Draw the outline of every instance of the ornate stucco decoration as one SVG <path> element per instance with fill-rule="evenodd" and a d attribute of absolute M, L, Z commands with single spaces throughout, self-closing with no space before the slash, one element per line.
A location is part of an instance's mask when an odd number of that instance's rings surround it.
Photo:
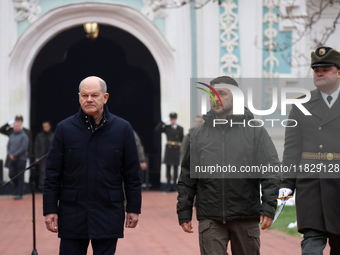
<path fill-rule="evenodd" d="M 142 9 L 141 10 L 142 14 L 143 14 L 151 21 L 152 21 L 156 18 L 166 18 L 168 15 L 167 9 L 166 8 L 168 4 L 168 1 L 166 0 L 143 0 L 144 5 Z"/>
<path fill-rule="evenodd" d="M 42 11 L 40 6 L 39 5 L 39 0 L 13 0 L 14 7 L 17 9 L 17 12 L 15 16 L 15 20 L 17 21 L 21 21 L 26 19 L 31 23 L 33 23 L 38 17 L 41 12 Z"/>
<path fill-rule="evenodd" d="M 263 23 L 267 23 L 268 28 L 264 30 L 264 36 L 268 39 L 264 41 L 264 50 L 268 51 L 269 55 L 264 61 L 263 66 L 266 67 L 269 65 L 269 72 L 263 70 L 263 78 L 270 78 L 270 82 L 264 88 L 264 93 L 267 95 L 263 101 L 263 107 L 267 104 L 272 105 L 272 93 L 273 89 L 277 87 L 272 79 L 279 77 L 279 73 L 277 72 L 274 73 L 274 67 L 279 65 L 279 61 L 274 54 L 274 50 L 277 45 L 275 38 L 278 34 L 278 30 L 274 28 L 274 23 L 278 23 L 279 21 L 277 14 L 274 12 L 274 8 L 279 6 L 279 0 L 263 0 L 263 6 L 268 8 L 268 12 L 265 13 L 263 19 Z"/>
<path fill-rule="evenodd" d="M 305 23 L 305 19 L 308 18 L 307 8 L 307 4 L 301 0 L 294 1 L 288 0 L 280 0 L 279 7 L 280 18 L 279 21 L 279 30 L 282 31 L 291 31 L 297 27 L 301 26 Z"/>
<path fill-rule="evenodd" d="M 278 29 L 277 31 L 274 27 L 274 23 L 278 23 L 278 19 L 277 15 L 274 11 L 274 8 L 279 6 L 279 1 L 277 0 L 264 0 L 263 2 L 263 6 L 268 8 L 268 12 L 264 14 L 263 21 L 263 23 L 267 23 L 268 27 L 264 32 L 264 36 L 268 39 L 264 42 L 264 49 L 268 51 L 269 55 L 264 61 L 263 65 L 266 67 L 269 65 L 269 72 L 263 71 L 263 77 L 268 78 L 274 78 L 278 77 L 279 73 L 273 73 L 274 67 L 279 65 L 279 61 L 278 60 L 274 55 L 274 49 L 277 45 L 275 38 L 278 34 Z"/>
<path fill-rule="evenodd" d="M 223 14 L 221 14 L 219 19 L 220 21 L 220 29 L 223 31 L 220 36 L 221 42 L 222 40 L 220 47 L 226 49 L 227 53 L 222 56 L 220 60 L 222 64 L 219 71 L 221 75 L 228 75 L 239 79 L 241 73 L 241 69 L 238 63 L 239 61 L 238 57 L 234 54 L 234 50 L 238 45 L 238 41 L 239 37 L 237 32 L 238 28 L 238 15 L 232 10 L 237 9 L 236 3 L 232 0 L 226 0 L 220 5 L 224 10 Z"/>

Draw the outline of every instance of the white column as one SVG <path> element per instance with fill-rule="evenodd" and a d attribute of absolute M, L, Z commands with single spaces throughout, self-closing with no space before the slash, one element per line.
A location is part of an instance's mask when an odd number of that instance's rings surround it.
<path fill-rule="evenodd" d="M 1 36 L 0 45 L 0 75 L 1 79 L 0 88 L 0 124 L 1 126 L 10 120 L 14 118 L 15 114 L 10 107 L 10 91 L 12 87 L 8 80 L 8 67 L 9 55 L 11 51 L 15 44 L 17 37 L 17 24 L 14 20 L 15 10 L 12 1 L 0 1 L 0 32 Z M 0 134 L 0 159 L 5 161 L 7 153 L 7 145 L 8 137 Z M 4 167 L 4 172 L 3 177 L 5 181 L 8 180 L 8 169 Z"/>
<path fill-rule="evenodd" d="M 262 20 L 262 0 L 239 0 L 238 3 L 239 22 L 240 48 L 240 53 L 242 73 L 241 76 L 243 78 L 258 78 L 262 77 L 262 67 L 263 63 L 262 58 L 262 29 L 263 25 Z"/>
<path fill-rule="evenodd" d="M 177 123 L 184 128 L 184 134 L 186 134 L 190 127 L 190 82 L 192 67 L 191 38 L 190 4 L 176 9 L 169 9 L 169 14 L 166 20 L 166 37 L 171 46 L 174 50 L 175 66 L 172 76 L 172 82 L 162 80 L 161 93 L 161 118 L 163 119 L 169 116 L 169 112 L 176 112 L 178 115 Z M 161 171 L 161 182 L 166 183 L 166 169 L 165 164 L 162 164 Z M 162 133 L 162 160 L 164 157 L 164 150 L 166 142 L 166 136 Z"/>
<path fill-rule="evenodd" d="M 211 1 L 202 8 L 197 10 L 196 16 L 197 22 L 197 78 L 214 78 L 218 76 L 219 72 L 219 47 L 220 49 L 219 40 L 219 31 L 220 33 L 219 24 L 219 6 L 217 1 Z"/>

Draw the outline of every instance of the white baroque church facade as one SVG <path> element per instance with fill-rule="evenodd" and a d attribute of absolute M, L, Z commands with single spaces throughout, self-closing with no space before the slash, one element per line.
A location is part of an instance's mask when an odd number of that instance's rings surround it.
<path fill-rule="evenodd" d="M 107 81 L 111 102 L 110 111 L 128 120 L 140 136 L 151 161 L 158 160 L 159 164 L 153 165 L 150 174 L 164 182 L 165 176 L 164 169 L 159 173 L 161 153 L 166 140 L 164 135 L 158 142 L 153 133 L 153 127 L 172 112 L 178 112 L 178 122 L 187 133 L 197 112 L 191 102 L 196 87 L 191 82 L 191 78 L 208 80 L 221 75 L 228 75 L 238 79 L 282 79 L 276 86 L 287 87 L 296 85 L 298 80 L 313 77 L 309 64 L 311 51 L 315 49 L 315 38 L 321 37 L 326 25 L 332 24 L 340 8 L 339 1 L 333 1 L 314 24 L 312 33 L 300 34 L 304 29 L 302 23 L 295 20 L 305 20 L 314 15 L 308 0 L 240 0 L 204 1 L 150 0 L 0 0 L 0 75 L 0 125 L 4 124 L 19 114 L 24 116 L 24 127 L 31 129 L 33 137 L 40 131 L 41 120 L 50 119 L 54 128 L 58 121 L 79 111 L 77 92 L 79 81 L 89 75 L 97 75 Z M 283 149 L 284 128 L 279 126 L 268 129 L 281 158 Z M 99 34 L 96 40 L 88 39 L 82 25 L 87 23 L 99 23 Z M 327 37 L 327 46 L 340 50 L 339 44 L 340 34 L 336 30 Z M 266 100 L 266 94 L 273 84 L 258 86 L 257 97 L 262 102 Z M 0 134 L 0 159 L 6 160 L 7 137 Z M 313 89 L 312 80 L 303 83 L 306 89 Z M 289 14 L 295 17 L 294 21 L 282 18 Z M 8 180 L 8 170 L 4 168 L 3 179 Z M 316 6 L 323 0 L 313 0 Z M 181 6 L 181 2 L 188 2 Z"/>

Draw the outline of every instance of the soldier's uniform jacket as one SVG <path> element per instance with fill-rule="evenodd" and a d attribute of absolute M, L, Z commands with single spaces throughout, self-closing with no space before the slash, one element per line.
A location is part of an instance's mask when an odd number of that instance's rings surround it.
<path fill-rule="evenodd" d="M 167 141 L 164 159 L 163 162 L 164 163 L 168 165 L 175 165 L 175 166 L 179 165 L 180 155 L 180 143 L 182 142 L 183 138 L 183 129 L 181 126 L 177 125 L 176 129 L 172 128 L 171 125 L 167 125 L 162 122 L 161 122 L 155 127 L 156 132 L 164 132 L 167 136 Z"/>
<path fill-rule="evenodd" d="M 295 119 L 298 124 L 294 127 L 287 127 L 285 137 L 285 148 L 283 158 L 283 165 L 288 166 L 296 166 L 296 173 L 292 172 L 288 175 L 284 175 L 284 179 L 281 185 L 282 188 L 296 189 L 296 203 L 298 231 L 302 233 L 304 229 L 309 228 L 340 235 L 340 171 L 339 173 L 340 161 L 337 157 L 332 160 L 322 159 L 308 159 L 302 158 L 302 152 L 319 153 L 326 155 L 323 153 L 340 153 L 340 99 L 338 98 L 331 108 L 327 106 L 319 90 L 316 89 L 311 92 L 311 99 L 303 105 L 313 116 L 305 116 L 294 104 L 290 114 L 289 119 Z"/>

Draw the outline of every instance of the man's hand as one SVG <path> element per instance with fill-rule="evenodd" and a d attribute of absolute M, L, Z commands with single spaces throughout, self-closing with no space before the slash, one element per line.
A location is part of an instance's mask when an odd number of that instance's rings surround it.
<path fill-rule="evenodd" d="M 273 219 L 267 216 L 261 215 L 260 216 L 260 224 L 264 223 L 263 224 L 261 228 L 263 230 L 267 229 L 268 228 L 272 225 L 273 221 Z"/>
<path fill-rule="evenodd" d="M 290 195 L 294 192 L 290 189 L 288 188 L 281 188 L 280 190 L 279 188 L 279 193 L 278 197 L 282 197 L 285 196 L 285 197 Z"/>
<path fill-rule="evenodd" d="M 135 228 L 137 225 L 139 218 L 139 214 L 133 213 L 127 213 L 126 216 L 126 228 Z"/>
<path fill-rule="evenodd" d="M 183 223 L 182 222 L 181 226 L 184 232 L 190 233 L 194 233 L 193 232 L 192 222 L 190 221 L 187 222 Z"/>
<path fill-rule="evenodd" d="M 12 155 L 11 155 L 9 156 L 12 161 L 16 161 L 18 159 Z"/>
<path fill-rule="evenodd" d="M 141 170 L 145 170 L 147 167 L 147 163 L 145 162 L 141 162 L 140 165 Z"/>
<path fill-rule="evenodd" d="M 45 216 L 45 220 L 46 228 L 50 231 L 54 233 L 57 233 L 58 231 L 58 215 L 55 213 L 51 213 L 53 214 L 48 214 Z"/>

